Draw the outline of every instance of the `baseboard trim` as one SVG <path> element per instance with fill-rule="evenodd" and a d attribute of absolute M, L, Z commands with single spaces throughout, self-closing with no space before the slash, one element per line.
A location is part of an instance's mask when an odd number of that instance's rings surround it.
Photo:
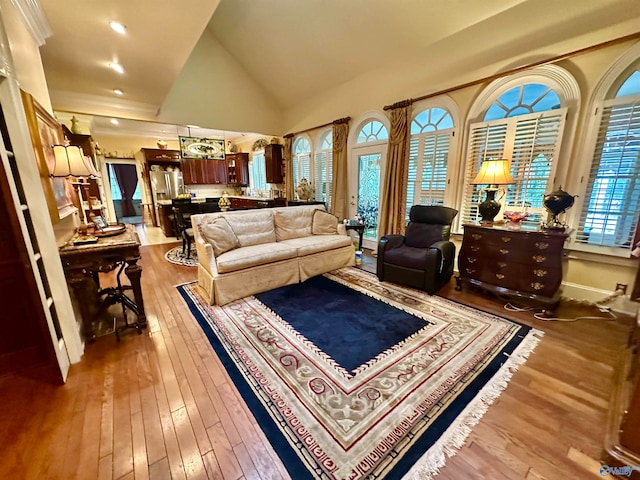
<path fill-rule="evenodd" d="M 604 290 L 573 283 L 569 282 L 562 282 L 562 297 L 586 302 L 597 303 L 614 294 L 614 291 Z M 610 307 L 613 311 L 629 315 L 635 315 L 638 308 L 638 304 L 630 300 L 629 294 L 617 297 L 608 303 L 602 303 L 602 306 Z"/>

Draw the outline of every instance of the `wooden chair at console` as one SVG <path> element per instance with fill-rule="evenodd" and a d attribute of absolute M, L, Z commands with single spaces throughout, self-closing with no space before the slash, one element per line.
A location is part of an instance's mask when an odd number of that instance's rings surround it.
<path fill-rule="evenodd" d="M 177 237 L 182 239 L 182 254 L 184 255 L 186 249 L 186 257 L 190 259 L 191 244 L 194 239 L 193 229 L 190 223 L 190 218 L 185 215 L 180 207 L 173 207 L 173 211 L 176 224 Z"/>

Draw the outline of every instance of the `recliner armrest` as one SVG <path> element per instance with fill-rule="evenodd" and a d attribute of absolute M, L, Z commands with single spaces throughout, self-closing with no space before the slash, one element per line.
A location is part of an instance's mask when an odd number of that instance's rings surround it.
<path fill-rule="evenodd" d="M 453 261 L 455 256 L 455 243 L 448 241 L 438 241 L 431 245 L 428 249 L 434 249 L 439 251 L 441 256 L 440 272 L 442 272 L 446 266 L 450 265 Z"/>
<path fill-rule="evenodd" d="M 380 281 L 384 281 L 384 272 L 383 265 L 385 252 L 394 248 L 401 246 L 404 242 L 405 237 L 403 235 L 393 234 L 389 234 L 391 235 L 386 235 L 380 238 L 378 246 L 377 257 L 377 275 Z"/>

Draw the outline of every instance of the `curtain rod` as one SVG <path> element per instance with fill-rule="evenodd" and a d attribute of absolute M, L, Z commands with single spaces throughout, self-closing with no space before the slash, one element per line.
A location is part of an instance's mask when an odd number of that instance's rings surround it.
<path fill-rule="evenodd" d="M 339 119 L 320 125 L 302 130 L 292 133 L 285 134 L 282 138 L 291 138 L 302 133 L 303 133 L 321 128 L 332 125 L 337 124 L 346 123 L 350 121 L 351 117 L 344 117 Z"/>
<path fill-rule="evenodd" d="M 487 82 L 493 81 L 503 77 L 517 73 L 547 64 L 553 63 L 576 56 L 635 39 L 640 38 L 640 32 L 636 32 L 631 34 L 580 49 L 543 60 L 535 62 L 499 73 L 452 87 L 447 88 L 440 91 L 401 101 L 391 105 L 384 106 L 382 110 L 389 110 L 400 107 L 407 102 L 412 103 L 448 93 Z"/>

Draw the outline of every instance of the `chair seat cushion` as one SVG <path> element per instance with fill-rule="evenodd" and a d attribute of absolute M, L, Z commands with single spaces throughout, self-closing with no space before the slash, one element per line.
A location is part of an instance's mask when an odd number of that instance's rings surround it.
<path fill-rule="evenodd" d="M 345 235 L 316 235 L 314 236 L 310 236 L 286 240 L 278 243 L 284 245 L 298 249 L 297 250 L 297 255 L 300 256 L 310 255 L 321 252 L 341 248 L 347 246 L 351 246 L 352 242 L 350 237 Z"/>
<path fill-rule="evenodd" d="M 423 248 L 416 248 L 404 244 L 404 245 L 385 251 L 383 260 L 385 264 L 390 264 L 408 268 L 424 270 L 427 268 L 427 250 Z"/>
<path fill-rule="evenodd" d="M 290 246 L 286 246 L 272 241 L 272 243 L 253 245 L 228 251 L 217 257 L 217 265 L 219 273 L 226 273 L 285 260 L 297 257 L 297 248 Z"/>

